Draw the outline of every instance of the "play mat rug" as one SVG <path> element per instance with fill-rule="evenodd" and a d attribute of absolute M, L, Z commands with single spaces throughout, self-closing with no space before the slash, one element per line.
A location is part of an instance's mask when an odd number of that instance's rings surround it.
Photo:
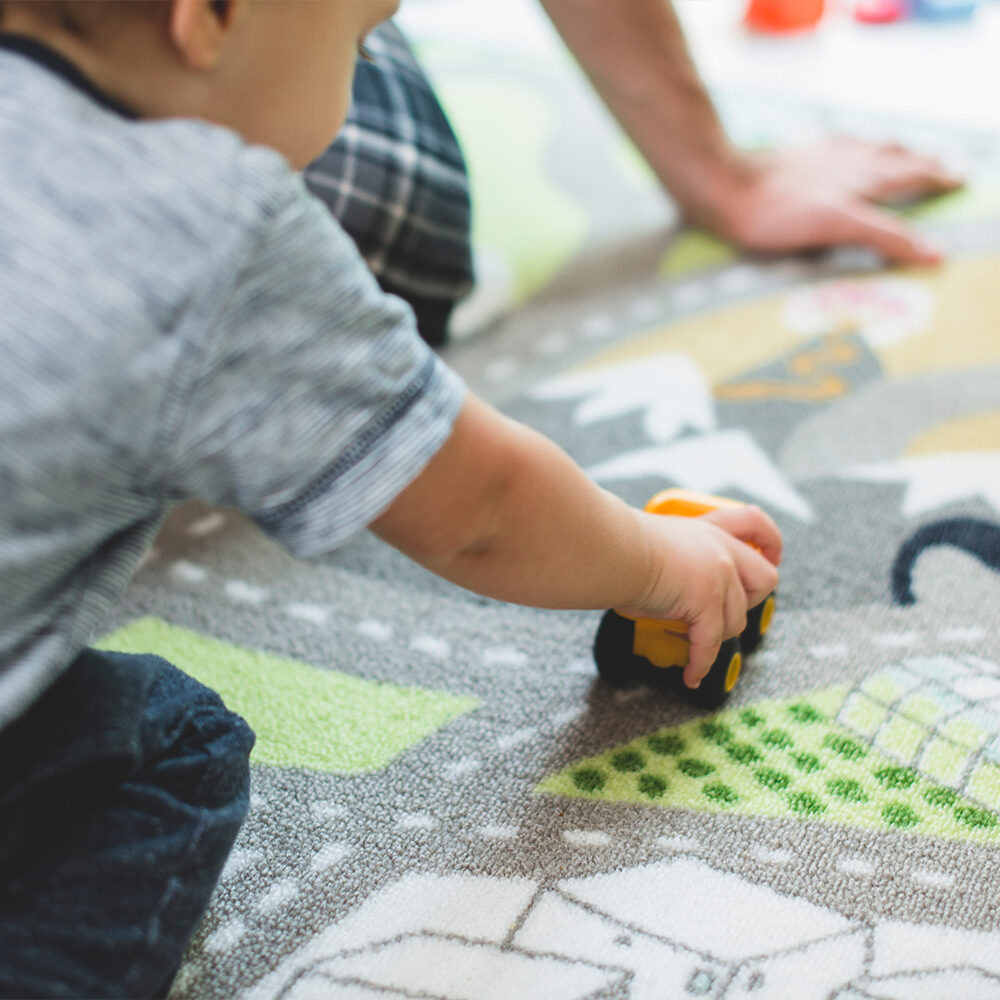
<path fill-rule="evenodd" d="M 778 616 L 724 710 L 709 715 L 641 689 L 616 692 L 596 680 L 590 650 L 598 614 L 535 611 L 483 600 L 435 579 L 366 535 L 318 564 L 297 563 L 235 514 L 189 504 L 175 512 L 112 620 L 105 646 L 158 652 L 218 689 L 258 730 L 251 813 L 172 993 L 175 998 L 448 998 L 872 998 L 1000 997 L 1000 343 L 1000 217 L 986 191 L 930 209 L 924 223 L 952 255 L 940 270 L 879 272 L 838 253 L 810 263 L 742 261 L 692 233 L 677 236 L 664 268 L 521 309 L 505 324 L 450 353 L 474 387 L 563 444 L 597 481 L 636 503 L 676 483 L 760 503 L 780 521 L 787 545 Z"/>
<path fill-rule="evenodd" d="M 110 622 L 104 646 L 158 652 L 220 691 L 256 728 L 251 812 L 171 994 L 201 1000 L 559 1000 L 711 997 L 856 999 L 1000 998 L 1000 192 L 988 182 L 1000 163 L 1000 136 L 923 135 L 927 141 L 965 153 L 974 181 L 966 191 L 918 210 L 913 219 L 951 255 L 941 269 L 878 271 L 863 254 L 835 253 L 812 260 L 751 261 L 692 231 L 649 245 L 642 233 L 596 268 L 584 259 L 601 234 L 599 197 L 536 201 L 534 231 L 542 253 L 480 316 L 510 316 L 447 354 L 476 390 L 561 443 L 598 482 L 638 505 L 664 486 L 681 485 L 759 503 L 778 519 L 787 541 L 776 621 L 723 710 L 706 714 L 646 689 L 615 691 L 596 680 L 590 649 L 599 614 L 538 611 L 490 602 L 441 582 L 366 535 L 316 564 L 297 563 L 236 514 L 189 504 L 175 512 Z M 772 137 L 774 121 L 828 126 L 828 116 L 742 105 L 744 127 Z M 487 226 L 487 258 L 515 261 L 518 247 Z M 565 243 L 567 204 L 586 242 Z"/>

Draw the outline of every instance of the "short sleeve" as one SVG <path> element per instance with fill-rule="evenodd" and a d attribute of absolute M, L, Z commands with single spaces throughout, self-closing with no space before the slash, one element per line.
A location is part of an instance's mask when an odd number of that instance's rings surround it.
<path fill-rule="evenodd" d="M 446 440 L 464 399 L 463 382 L 419 339 L 411 310 L 403 301 L 381 292 L 346 233 L 291 175 L 287 198 L 261 222 L 223 307 L 190 354 L 188 375 L 177 387 L 183 397 L 168 447 L 169 492 L 241 509 L 296 554 L 304 557 L 326 552 L 375 519 L 415 477 Z"/>

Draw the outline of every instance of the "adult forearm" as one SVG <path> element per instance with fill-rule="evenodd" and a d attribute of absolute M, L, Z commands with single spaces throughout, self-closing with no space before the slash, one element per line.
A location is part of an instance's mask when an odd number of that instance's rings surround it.
<path fill-rule="evenodd" d="M 541 0 L 549 16 L 604 101 L 662 181 L 693 220 L 714 227 L 719 204 L 725 200 L 729 188 L 741 182 L 743 172 L 749 168 L 740 153 L 730 144 L 687 48 L 682 29 L 670 0 Z"/>

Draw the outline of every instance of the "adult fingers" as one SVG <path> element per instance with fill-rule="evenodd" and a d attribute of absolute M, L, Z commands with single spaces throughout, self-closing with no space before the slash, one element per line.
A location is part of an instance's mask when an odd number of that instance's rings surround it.
<path fill-rule="evenodd" d="M 862 195 L 873 200 L 886 201 L 923 197 L 948 192 L 962 185 L 962 179 L 951 172 L 936 158 L 914 154 L 905 150 L 878 153 L 874 162 L 866 173 L 860 191 Z"/>
<path fill-rule="evenodd" d="M 897 263 L 926 265 L 939 263 L 941 259 L 940 251 L 922 240 L 913 229 L 881 209 L 863 202 L 857 202 L 841 210 L 837 225 L 839 242 L 858 244 L 876 250 L 888 260 Z"/>

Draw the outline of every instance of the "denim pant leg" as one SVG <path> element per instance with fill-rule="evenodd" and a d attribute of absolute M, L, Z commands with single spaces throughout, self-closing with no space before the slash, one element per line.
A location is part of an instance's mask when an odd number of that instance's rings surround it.
<path fill-rule="evenodd" d="M 160 658 L 86 650 L 27 714 L 0 734 L 0 997 L 144 997 L 165 996 L 188 942 L 203 913 L 247 810 L 252 732 L 243 720 L 226 709 L 219 696 Z"/>

